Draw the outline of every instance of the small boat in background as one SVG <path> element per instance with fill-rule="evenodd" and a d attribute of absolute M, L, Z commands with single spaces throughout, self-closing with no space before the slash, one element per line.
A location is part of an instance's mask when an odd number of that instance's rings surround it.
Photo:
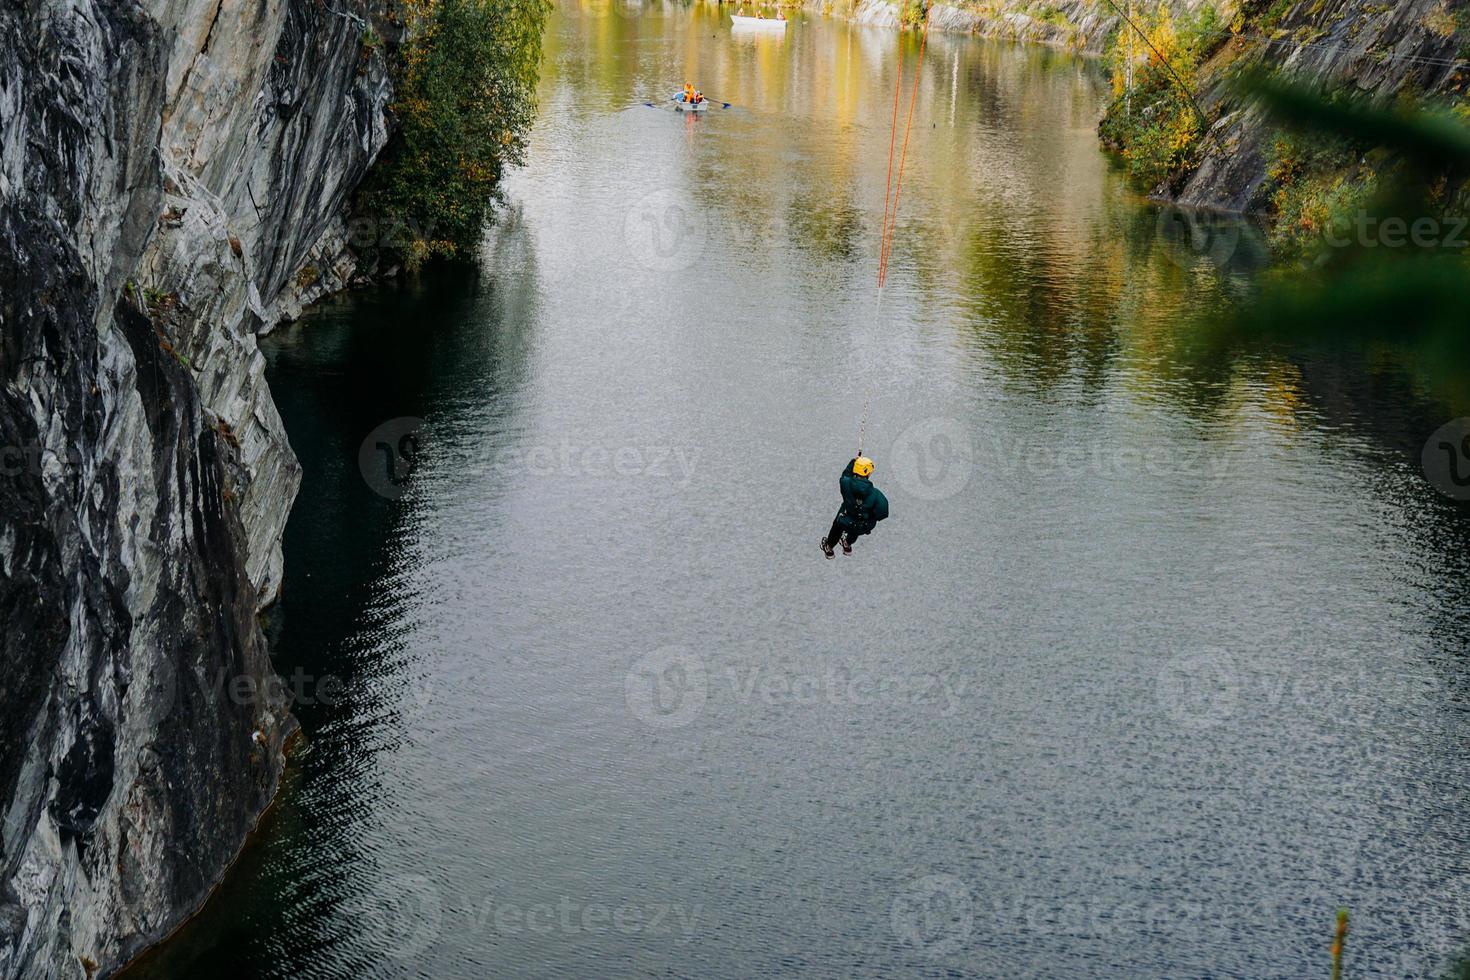
<path fill-rule="evenodd" d="M 682 112 L 703 112 L 708 110 L 710 103 L 709 99 L 705 98 L 693 103 L 686 101 L 682 92 L 674 95 L 672 99 L 675 109 Z"/>
<path fill-rule="evenodd" d="M 787 22 L 785 17 L 772 18 L 747 16 L 732 14 L 733 26 L 737 28 L 782 31 L 786 30 Z"/>

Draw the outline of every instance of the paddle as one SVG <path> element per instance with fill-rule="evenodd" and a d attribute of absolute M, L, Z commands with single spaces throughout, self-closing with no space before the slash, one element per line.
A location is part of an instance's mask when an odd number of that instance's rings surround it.
<path fill-rule="evenodd" d="M 719 105 L 725 109 L 731 108 L 732 104 L 709 96 L 705 96 L 705 100 Z M 643 102 L 642 105 L 652 108 L 661 108 L 665 106 L 656 104 L 649 102 Z M 679 97 L 675 96 L 667 100 L 667 103 L 675 103 L 681 101 Z"/>

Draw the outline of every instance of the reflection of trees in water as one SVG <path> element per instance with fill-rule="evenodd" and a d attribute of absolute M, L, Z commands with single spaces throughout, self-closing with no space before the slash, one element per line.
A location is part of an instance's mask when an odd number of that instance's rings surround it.
<path fill-rule="evenodd" d="M 863 227 L 861 214 L 851 204 L 824 194 L 804 194 L 793 199 L 787 207 L 787 223 L 793 244 L 826 259 L 851 259 L 859 254 Z"/>
<path fill-rule="evenodd" d="M 958 210 L 954 220 L 911 229 L 923 244 L 912 252 L 916 278 L 931 296 L 943 296 L 980 340 L 985 353 L 1021 388 L 1037 391 L 1065 388 L 1080 397 L 1097 396 L 1121 377 L 1141 398 L 1165 398 L 1198 419 L 1216 418 L 1230 406 L 1230 390 L 1240 365 L 1227 358 L 1200 355 L 1195 334 L 1198 312 L 1230 305 L 1236 285 L 1231 274 L 1186 267 L 1160 255 L 1148 211 L 1116 189 L 1076 215 L 1014 212 L 997 202 L 977 198 Z M 1256 363 L 1251 370 L 1264 371 L 1271 366 Z"/>

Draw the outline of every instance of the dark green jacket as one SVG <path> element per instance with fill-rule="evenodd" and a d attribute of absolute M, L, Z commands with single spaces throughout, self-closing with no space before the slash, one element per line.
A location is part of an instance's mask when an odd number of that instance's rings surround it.
<path fill-rule="evenodd" d="M 888 502 L 885 496 L 869 479 L 855 475 L 853 471 L 855 459 L 848 464 L 839 481 L 843 502 L 839 515 L 839 521 L 855 532 L 864 534 L 872 531 L 877 522 L 888 517 Z"/>

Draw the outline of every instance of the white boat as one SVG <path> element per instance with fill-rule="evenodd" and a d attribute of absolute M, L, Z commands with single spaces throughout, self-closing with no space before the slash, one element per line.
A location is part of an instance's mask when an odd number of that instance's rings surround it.
<path fill-rule="evenodd" d="M 699 102 L 691 104 L 683 100 L 682 93 L 674 95 L 673 100 L 674 107 L 677 111 L 686 112 L 703 112 L 708 110 L 711 101 L 707 98 Z"/>
<path fill-rule="evenodd" d="M 733 26 L 742 29 L 754 29 L 778 31 L 785 31 L 788 21 L 783 17 L 778 18 L 756 17 L 737 15 L 732 15 Z"/>

